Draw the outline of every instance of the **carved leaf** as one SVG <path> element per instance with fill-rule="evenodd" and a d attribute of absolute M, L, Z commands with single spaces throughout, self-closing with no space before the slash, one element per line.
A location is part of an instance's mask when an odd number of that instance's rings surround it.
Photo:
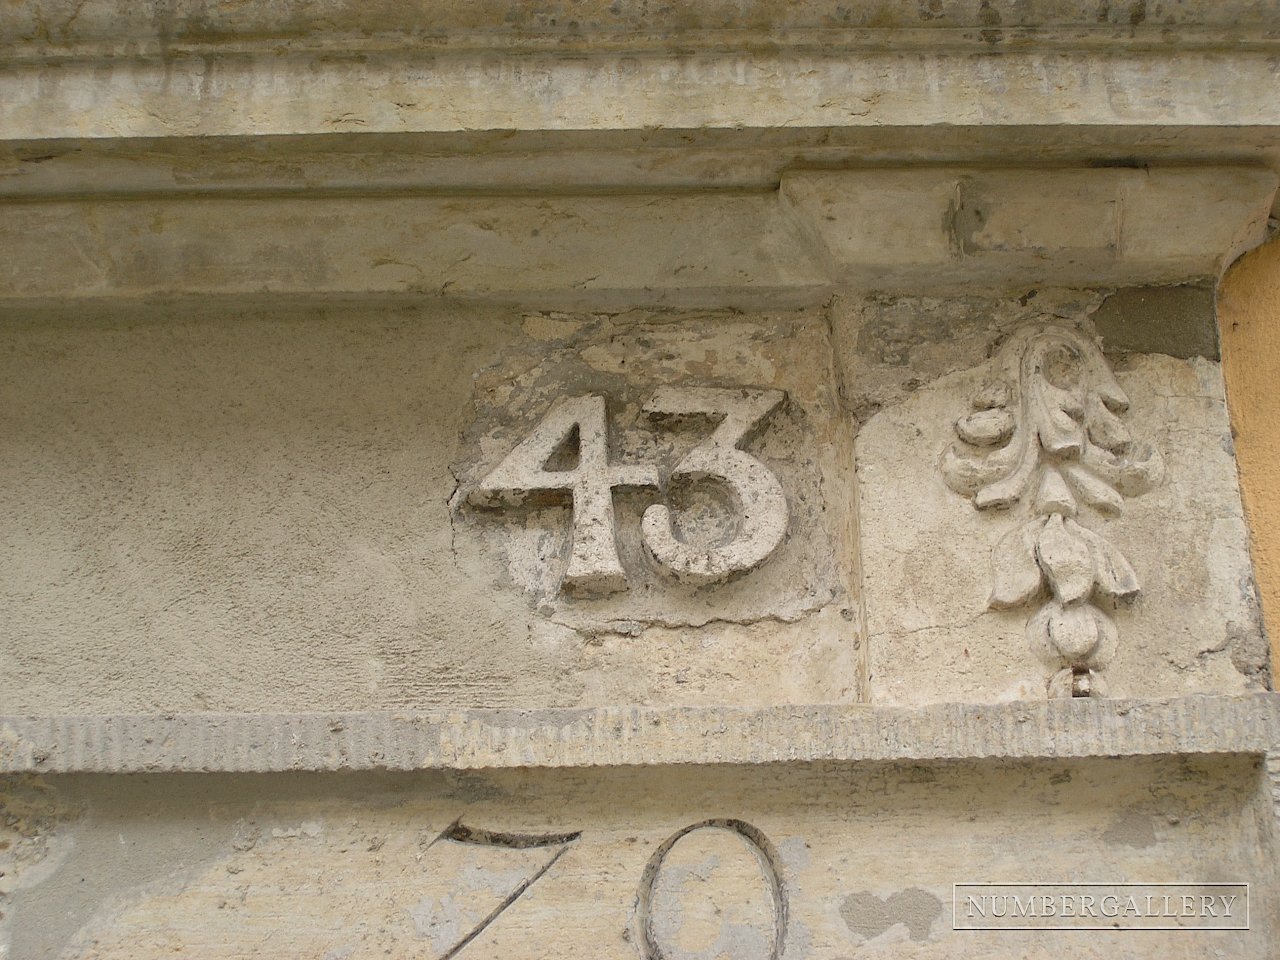
<path fill-rule="evenodd" d="M 1048 620 L 1048 630 L 1051 643 L 1059 651 L 1063 658 L 1073 665 L 1085 665 L 1100 641 L 1099 623 L 1095 615 L 1095 608 L 1087 604 L 1078 603 L 1068 606 L 1053 605 L 1058 608 L 1051 611 Z"/>
<path fill-rule="evenodd" d="M 1129 600 L 1139 593 L 1140 587 L 1136 574 L 1122 553 L 1102 537 L 1072 521 L 1067 521 L 1067 530 L 1086 543 L 1092 558 L 1096 588 L 1102 594 L 1112 600 Z"/>
<path fill-rule="evenodd" d="M 1134 444 L 1128 450 L 1117 486 L 1121 493 L 1128 496 L 1141 495 L 1160 483 L 1164 474 L 1164 462 L 1159 450 L 1149 443 Z"/>
<path fill-rule="evenodd" d="M 1012 472 L 977 491 L 974 497 L 975 506 L 979 509 L 998 508 L 1008 507 L 1017 502 L 1024 496 L 1034 476 L 1038 458 L 1025 442 L 1020 445 L 1014 442 L 1006 450 L 1017 448 L 1018 459 Z"/>
<path fill-rule="evenodd" d="M 1069 480 L 1079 497 L 1089 505 L 1108 515 L 1117 515 L 1123 511 L 1123 497 L 1109 484 L 1092 473 L 1086 468 L 1077 463 L 1063 463 L 1061 467 L 1062 474 Z"/>
<path fill-rule="evenodd" d="M 1015 425 L 1013 415 L 1005 409 L 996 408 L 980 410 L 960 419 L 956 425 L 957 432 L 963 441 L 977 446 L 993 446 L 1007 441 L 1012 434 Z"/>
<path fill-rule="evenodd" d="M 1038 427 L 1040 441 L 1045 450 L 1057 455 L 1070 456 L 1079 455 L 1084 445 L 1082 427 L 1060 407 L 1047 405 Z"/>
<path fill-rule="evenodd" d="M 1046 466 L 1042 473 L 1040 485 L 1036 497 L 1036 512 L 1043 515 L 1060 514 L 1066 516 L 1076 516 L 1077 506 L 1075 499 L 1063 479 L 1058 469 L 1052 466 Z"/>
<path fill-rule="evenodd" d="M 974 497 L 982 489 L 1006 476 L 1016 466 L 1018 458 L 1017 444 L 1013 444 L 984 456 L 971 455 L 953 445 L 944 452 L 941 468 L 944 478 L 950 488 L 965 496 Z"/>
<path fill-rule="evenodd" d="M 1062 515 L 1056 514 L 1049 518 L 1039 536 L 1036 546 L 1036 556 L 1057 601 L 1065 605 L 1088 597 L 1092 591 L 1094 583 L 1093 560 L 1087 544 L 1066 529 Z"/>
<path fill-rule="evenodd" d="M 1100 350 L 1094 344 L 1090 344 L 1087 356 L 1092 382 L 1092 390 L 1109 410 L 1119 413 L 1128 409 L 1130 403 L 1129 399 L 1119 384 Z"/>
<path fill-rule="evenodd" d="M 1089 439 L 1095 444 L 1115 454 L 1122 454 L 1132 438 L 1129 430 L 1119 418 L 1109 409 L 1095 392 L 1089 398 L 1086 421 Z"/>
<path fill-rule="evenodd" d="M 989 607 L 993 609 L 1008 609 L 1023 605 L 1040 593 L 1043 587 L 1043 575 L 1036 558 L 1036 542 L 1043 524 L 1042 520 L 1036 519 L 1020 526 L 1004 536 L 996 545 L 992 552 L 993 589 L 989 601 Z"/>
<path fill-rule="evenodd" d="M 1121 457 L 1093 444 L 1088 444 L 1081 456 L 1081 463 L 1111 485 L 1123 496 L 1140 495 L 1158 484 L 1163 477 L 1164 463 L 1159 451 L 1148 443 L 1133 443 L 1127 448 L 1125 456 Z"/>

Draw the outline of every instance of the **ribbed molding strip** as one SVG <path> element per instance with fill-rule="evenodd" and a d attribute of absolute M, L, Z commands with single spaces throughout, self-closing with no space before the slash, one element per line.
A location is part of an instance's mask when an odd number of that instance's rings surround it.
<path fill-rule="evenodd" d="M 0 717 L 0 772 L 243 772 L 456 769 L 520 767 L 570 768 L 686 764 L 747 765 L 815 761 L 882 761 L 993 758 L 1067 758 L 1172 754 L 1267 753 L 1280 745 L 1280 694 L 1257 694 L 1234 697 L 1195 697 L 1161 700 L 1062 700 L 989 705 L 943 704 L 914 709 L 832 705 L 804 705 L 761 708 L 709 707 L 620 707 L 540 710 L 460 709 L 417 712 L 243 715 Z"/>

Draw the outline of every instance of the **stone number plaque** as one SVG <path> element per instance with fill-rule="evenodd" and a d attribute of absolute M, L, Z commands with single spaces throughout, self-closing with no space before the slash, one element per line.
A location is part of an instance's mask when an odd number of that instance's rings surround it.
<path fill-rule="evenodd" d="M 716 482 L 729 492 L 737 520 L 736 534 L 726 543 L 699 547 L 683 541 L 676 533 L 670 508 L 661 502 L 647 507 L 640 522 L 645 553 L 681 581 L 696 585 L 723 582 L 763 564 L 782 544 L 788 525 L 788 504 L 779 479 L 768 466 L 741 447 L 785 400 L 783 391 L 702 387 L 665 387 L 657 390 L 643 408 L 644 415 L 657 422 L 681 418 L 701 418 L 717 422 L 709 435 L 674 465 L 666 482 Z M 469 499 L 476 505 L 496 507 L 529 503 L 549 495 L 569 495 L 572 502 L 571 552 L 561 588 L 577 594 L 601 595 L 626 589 L 627 579 L 617 548 L 613 496 L 616 488 L 665 488 L 655 464 L 610 462 L 605 397 L 584 394 L 559 400 L 530 432 L 473 490 Z M 567 452 L 574 465 L 563 470 L 550 467 L 558 455 Z"/>

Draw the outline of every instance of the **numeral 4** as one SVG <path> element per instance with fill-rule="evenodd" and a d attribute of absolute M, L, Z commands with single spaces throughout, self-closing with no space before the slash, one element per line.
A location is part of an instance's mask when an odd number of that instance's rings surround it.
<path fill-rule="evenodd" d="M 655 487 L 658 483 L 657 471 L 651 466 L 608 463 L 606 412 L 604 397 L 589 395 L 559 400 L 526 438 L 480 482 L 472 496 L 473 502 L 491 504 L 524 503 L 546 494 L 568 494 L 572 500 L 571 554 L 562 587 L 573 592 L 601 594 L 624 589 L 627 581 L 618 556 L 614 522 L 613 489 L 617 487 Z M 571 469 L 555 470 L 546 468 L 553 457 L 573 443 L 576 437 L 577 464 Z"/>

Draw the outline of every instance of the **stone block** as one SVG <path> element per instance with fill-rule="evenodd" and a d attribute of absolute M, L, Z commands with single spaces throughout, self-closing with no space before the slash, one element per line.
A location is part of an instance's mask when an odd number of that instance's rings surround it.
<path fill-rule="evenodd" d="M 1212 360 L 1131 353 L 1111 371 L 1094 346 L 1090 319 L 1099 298 L 1068 302 L 1045 294 L 1014 301 L 963 304 L 889 300 L 853 304 L 844 314 L 863 355 L 852 354 L 845 381 L 880 385 L 887 402 L 870 416 L 857 439 L 859 511 L 871 699 L 878 704 L 1041 697 L 1053 671 L 1088 668 L 1089 655 L 1076 660 L 1058 645 L 1071 616 L 1095 617 L 1100 638 L 1076 644 L 1112 661 L 1098 674 L 1115 696 L 1155 696 L 1241 691 L 1266 685 L 1266 652 L 1248 552 L 1248 537 L 1238 493 L 1220 371 Z M 1079 585 L 1066 574 L 1062 563 L 1086 546 L 1092 558 Z M 1033 346 L 1062 332 L 1062 355 Z M 990 327 L 973 326 L 973 309 L 991 318 Z"/>
<path fill-rule="evenodd" d="M 825 318 L 817 311 L 749 315 L 553 314 L 425 304 L 276 308 L 184 303 L 115 311 L 30 313 L 10 321 L 3 384 L 7 449 L 0 498 L 6 518 L 0 618 L 7 625 L 0 713 L 48 713 L 419 708 L 444 705 L 537 707 L 614 704 L 847 702 L 859 697 L 861 655 L 853 533 L 851 433 L 839 410 Z M 585 396 L 605 403 L 601 458 L 650 468 L 663 487 L 612 490 L 626 588 L 605 596 L 570 597 L 560 590 L 575 524 L 565 496 L 502 511 L 469 503 L 474 487 L 564 398 Z M 671 504 L 680 539 L 708 547 L 732 540 L 743 505 L 724 484 L 684 481 L 667 497 L 670 475 L 716 431 L 717 413 L 663 418 L 643 411 L 662 386 L 780 391 L 786 398 L 725 456 L 776 482 L 785 503 L 771 548 L 718 583 L 682 582 L 641 540 L 642 513 L 659 501 Z"/>
<path fill-rule="evenodd" d="M 1270 800 L 1260 759 L 1230 756 L 990 763 L 669 767 L 576 773 L 533 771 L 344 776 L 316 775 L 12 779 L 3 784 L 6 847 L 0 853 L 9 896 L 1 923 L 14 958 L 81 957 L 102 960 L 172 955 L 229 958 L 268 953 L 276 958 L 585 958 L 631 960 L 635 957 L 834 960 L 855 955 L 916 960 L 1046 960 L 1062 956 L 1205 956 L 1224 949 L 1241 958 L 1267 959 L 1278 932 Z M 1251 881 L 1248 931 L 954 931 L 953 882 L 991 878 L 1025 881 Z"/>

